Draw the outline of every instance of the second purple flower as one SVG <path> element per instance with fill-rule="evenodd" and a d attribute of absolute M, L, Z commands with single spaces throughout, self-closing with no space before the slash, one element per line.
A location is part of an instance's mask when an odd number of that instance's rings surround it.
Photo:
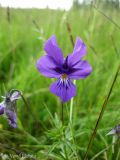
<path fill-rule="evenodd" d="M 53 83 L 50 87 L 50 91 L 59 97 L 63 101 L 61 102 L 66 102 L 76 95 L 76 87 L 72 82 L 73 79 L 83 79 L 85 78 L 91 73 L 92 69 L 92 68 L 88 62 L 84 60 L 82 60 L 83 56 L 87 53 L 87 49 L 86 46 L 82 40 L 78 37 L 76 40 L 74 48 L 73 53 L 69 55 L 65 58 L 63 56 L 61 48 L 57 45 L 56 38 L 53 34 L 45 43 L 44 49 L 46 53 L 46 54 L 37 61 L 37 68 L 42 74 L 43 75 L 50 78 L 57 78 L 57 81 Z"/>

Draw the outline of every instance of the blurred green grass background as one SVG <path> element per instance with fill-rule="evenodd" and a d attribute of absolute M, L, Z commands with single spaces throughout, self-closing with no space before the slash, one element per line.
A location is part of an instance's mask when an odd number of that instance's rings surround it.
<path fill-rule="evenodd" d="M 22 100 L 18 102 L 18 106 L 17 108 L 18 112 L 19 128 L 15 130 L 9 127 L 4 117 L 0 116 L 0 142 L 9 146 L 12 146 L 23 151 L 28 154 L 37 155 L 38 159 L 61 159 L 60 151 L 57 145 L 62 145 L 57 142 L 59 127 L 56 130 L 49 112 L 55 117 L 55 113 L 60 117 L 61 108 L 59 99 L 49 91 L 49 86 L 54 80 L 42 76 L 36 69 L 36 62 L 38 58 L 44 54 L 43 45 L 44 47 L 44 41 L 48 39 L 51 35 L 55 34 L 57 38 L 58 43 L 62 49 L 65 56 L 70 53 L 72 53 L 73 48 L 69 36 L 65 22 L 69 22 L 72 30 L 72 34 L 75 40 L 77 36 L 80 36 L 87 46 L 88 50 L 88 54 L 84 57 L 93 66 L 93 73 L 86 79 L 77 81 L 77 95 L 74 99 L 73 112 L 73 120 L 74 136 L 76 140 L 75 146 L 78 148 L 81 159 L 83 159 L 89 140 L 91 134 L 94 127 L 102 105 L 103 101 L 107 94 L 116 71 L 120 56 L 119 54 L 120 50 L 120 30 L 94 8 L 87 6 L 76 10 L 65 11 L 44 9 L 45 10 L 29 9 L 26 10 L 22 9 L 10 9 L 10 19 L 8 22 L 8 13 L 7 9 L 0 8 L 0 93 L 1 97 L 5 92 L 13 88 L 21 90 L 29 104 L 29 110 L 22 101 Z M 90 151 L 88 160 L 93 158 L 98 152 L 107 147 L 112 143 L 112 138 L 105 136 L 112 127 L 119 123 L 120 119 L 119 115 L 120 111 L 120 76 L 118 78 L 114 88 L 98 130 L 96 138 Z M 107 8 L 101 10 L 112 19 L 120 26 L 120 11 L 114 8 Z M 64 117 L 66 126 L 69 121 L 70 102 L 65 105 Z M 110 159 L 111 155 L 111 147 L 109 150 L 102 153 L 98 159 Z M 0 145 L 0 153 L 12 153 L 14 152 Z M 68 148 L 68 153 L 72 156 L 68 159 L 74 160 L 75 158 Z M 117 48 L 118 54 L 116 53 L 115 48 Z"/>

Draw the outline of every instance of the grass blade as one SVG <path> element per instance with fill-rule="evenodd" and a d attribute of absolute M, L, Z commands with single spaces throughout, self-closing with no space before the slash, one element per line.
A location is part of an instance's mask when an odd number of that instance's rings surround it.
<path fill-rule="evenodd" d="M 93 5 L 94 8 L 101 14 L 105 17 L 108 19 L 106 20 L 108 20 L 112 23 L 119 29 L 120 29 L 120 26 L 113 20 L 108 16 L 105 14 L 95 6 Z"/>

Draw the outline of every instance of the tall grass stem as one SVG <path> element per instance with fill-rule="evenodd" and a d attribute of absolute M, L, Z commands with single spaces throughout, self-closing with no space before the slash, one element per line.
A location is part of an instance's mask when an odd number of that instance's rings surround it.
<path fill-rule="evenodd" d="M 96 122 L 96 124 L 92 134 L 89 141 L 87 149 L 85 154 L 84 159 L 85 160 L 87 159 L 88 153 L 92 145 L 94 138 L 95 138 L 98 127 L 103 116 L 105 110 L 108 102 L 111 94 L 116 81 L 120 70 L 120 63 L 117 68 L 117 70 L 114 77 L 113 81 L 110 88 L 106 98 L 104 99 L 102 107 L 98 118 Z"/>

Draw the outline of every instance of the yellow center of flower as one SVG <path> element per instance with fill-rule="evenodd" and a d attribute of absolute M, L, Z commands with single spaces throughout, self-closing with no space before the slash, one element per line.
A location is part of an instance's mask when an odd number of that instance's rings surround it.
<path fill-rule="evenodd" d="M 62 78 L 63 80 L 67 79 L 67 74 L 62 74 Z"/>

